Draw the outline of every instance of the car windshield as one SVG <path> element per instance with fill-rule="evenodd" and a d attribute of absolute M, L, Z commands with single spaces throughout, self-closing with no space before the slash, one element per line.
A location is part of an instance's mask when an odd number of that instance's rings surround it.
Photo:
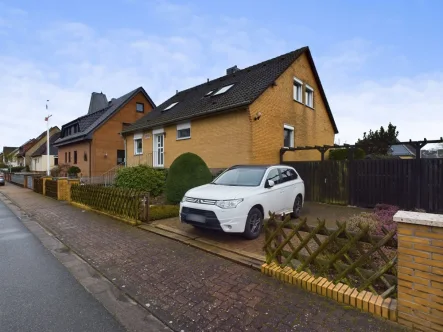
<path fill-rule="evenodd" d="M 235 168 L 228 170 L 222 174 L 215 180 L 211 183 L 218 185 L 237 186 L 259 186 L 261 182 L 266 169 L 264 168 L 251 167 L 251 168 L 244 167 L 240 168 Z"/>

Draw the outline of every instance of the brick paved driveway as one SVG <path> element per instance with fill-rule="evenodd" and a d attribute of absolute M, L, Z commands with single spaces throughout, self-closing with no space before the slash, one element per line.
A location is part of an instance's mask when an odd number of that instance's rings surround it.
<path fill-rule="evenodd" d="M 400 330 L 397 326 L 352 309 L 343 307 L 327 299 L 280 282 L 250 269 L 191 247 L 127 225 L 104 216 L 90 212 L 84 212 L 65 203 L 46 198 L 29 190 L 8 185 L 0 190 L 5 193 L 33 218 L 56 235 L 67 245 L 135 299 L 146 306 L 152 313 L 178 331 L 388 331 Z"/>

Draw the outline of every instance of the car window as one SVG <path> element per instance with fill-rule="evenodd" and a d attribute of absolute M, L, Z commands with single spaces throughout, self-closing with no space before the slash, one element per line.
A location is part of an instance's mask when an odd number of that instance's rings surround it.
<path fill-rule="evenodd" d="M 283 168 L 285 169 L 281 169 L 281 171 L 282 183 L 297 179 L 297 177 L 298 177 L 296 173 L 293 169 L 287 168 Z"/>
<path fill-rule="evenodd" d="M 220 175 L 217 179 L 211 183 L 219 185 L 236 186 L 259 186 L 261 182 L 265 172 L 266 168 L 257 168 L 253 167 L 249 168 L 245 167 L 239 168 L 230 169 Z"/>
<path fill-rule="evenodd" d="M 274 181 L 275 184 L 279 184 L 281 181 L 280 174 L 278 169 L 273 169 L 268 173 L 267 180 L 271 180 Z"/>

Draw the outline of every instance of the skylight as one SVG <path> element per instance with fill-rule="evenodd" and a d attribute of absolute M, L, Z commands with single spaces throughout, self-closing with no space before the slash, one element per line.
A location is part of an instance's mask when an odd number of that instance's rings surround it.
<path fill-rule="evenodd" d="M 173 107 L 179 103 L 177 102 L 170 104 L 169 106 L 164 109 L 164 111 L 171 109 Z"/>
<path fill-rule="evenodd" d="M 224 93 L 228 91 L 234 84 L 230 84 L 232 85 L 225 86 L 223 87 L 213 94 L 215 97 L 215 95 L 219 95 Z"/>
<path fill-rule="evenodd" d="M 213 93 L 214 90 L 213 90 L 209 91 L 209 92 L 204 95 L 207 96 L 208 96 Z"/>

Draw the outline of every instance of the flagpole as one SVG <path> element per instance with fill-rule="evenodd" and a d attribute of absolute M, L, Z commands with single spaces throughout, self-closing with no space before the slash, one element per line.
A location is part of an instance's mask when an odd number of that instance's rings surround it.
<path fill-rule="evenodd" d="M 49 119 L 51 116 L 52 115 L 47 115 L 49 116 L 45 117 L 45 121 L 47 122 L 47 176 L 51 175 L 50 174 L 50 144 L 49 127 Z M 47 100 L 46 106 L 46 110 L 48 110 L 48 104 L 49 100 Z"/>

